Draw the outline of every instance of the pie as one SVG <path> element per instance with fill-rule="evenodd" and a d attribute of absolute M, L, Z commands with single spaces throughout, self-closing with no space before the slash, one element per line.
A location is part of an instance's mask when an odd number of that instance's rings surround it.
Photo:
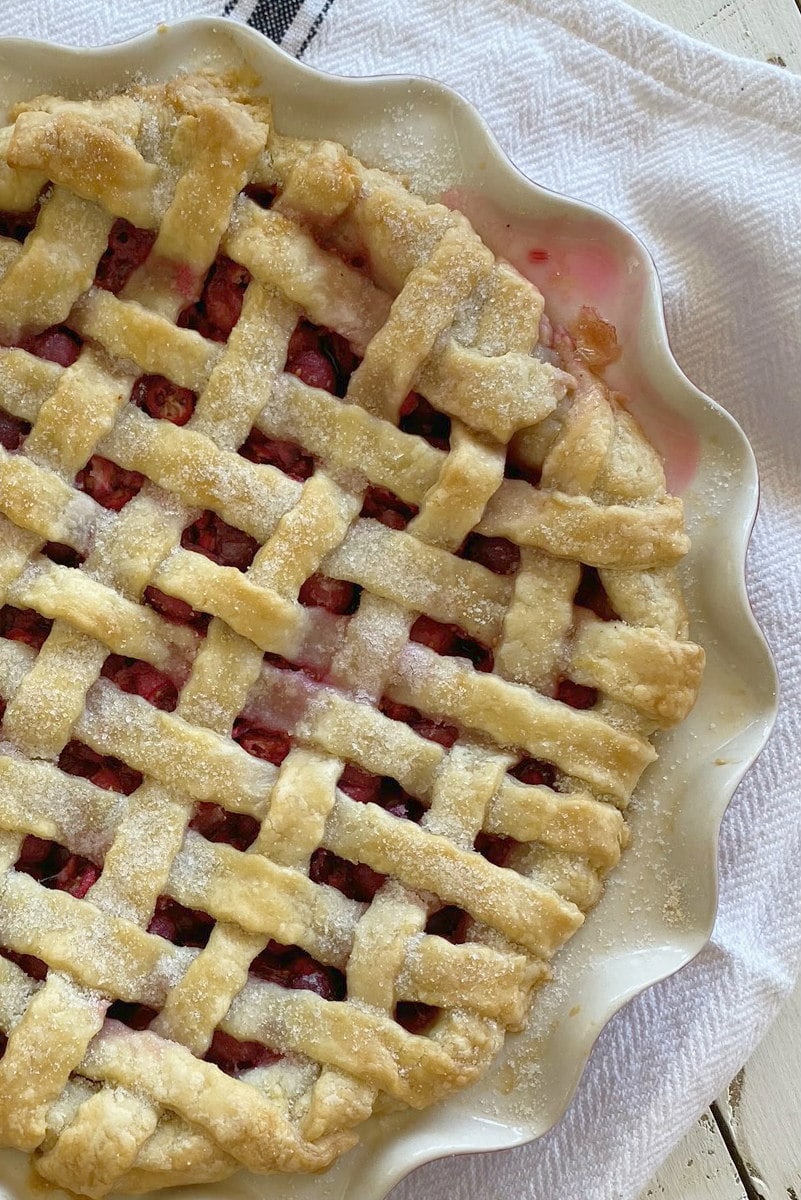
<path fill-rule="evenodd" d="M 399 178 L 365 166 L 335 142 L 292 140 L 274 131 L 269 104 L 245 80 L 202 73 L 81 102 L 46 95 L 17 105 L 0 137 L 0 691 L 3 715 L 0 763 L 0 1143 L 30 1153 L 41 1177 L 88 1197 L 224 1178 L 239 1168 L 262 1172 L 320 1172 L 357 1141 L 357 1127 L 376 1109 L 426 1105 L 477 1078 L 525 1014 L 554 952 L 580 925 L 627 840 L 626 804 L 653 752 L 650 735 L 685 718 L 699 688 L 704 652 L 692 642 L 674 568 L 688 549 L 681 502 L 667 493 L 659 457 L 600 373 L 615 351 L 614 331 L 590 308 L 569 329 L 550 326 L 538 291 L 484 245 L 461 214 L 411 195 Z"/>

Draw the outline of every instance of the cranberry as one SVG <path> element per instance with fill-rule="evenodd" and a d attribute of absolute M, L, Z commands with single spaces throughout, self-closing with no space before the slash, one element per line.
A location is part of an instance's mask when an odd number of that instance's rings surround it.
<path fill-rule="evenodd" d="M 384 777 L 381 782 L 381 787 L 378 802 L 382 808 L 392 816 L 418 823 L 425 811 L 425 806 L 416 798 L 407 793 L 396 780 L 389 777 Z"/>
<path fill-rule="evenodd" d="M 385 881 L 386 877 L 374 871 L 366 864 L 354 864 L 321 847 L 311 856 L 309 872 L 310 878 L 316 883 L 332 886 L 351 899 L 362 902 L 371 902 Z"/>
<path fill-rule="evenodd" d="M 52 881 L 42 880 L 45 886 L 67 892 L 80 900 L 86 895 L 100 876 L 102 870 L 93 863 L 76 855 L 71 855 L 65 864 Z"/>
<path fill-rule="evenodd" d="M 455 944 L 463 944 L 466 940 L 470 917 L 465 911 L 455 906 L 444 906 L 430 916 L 425 927 L 425 933 L 439 936 L 446 940 Z"/>
<path fill-rule="evenodd" d="M 350 797 L 360 803 L 377 802 L 381 786 L 381 776 L 373 774 L 353 764 L 348 763 L 344 768 L 337 786 Z"/>
<path fill-rule="evenodd" d="M 187 388 L 180 387 L 162 376 L 156 375 L 139 376 L 133 387 L 131 394 L 131 401 L 153 418 L 166 420 L 177 426 L 184 426 L 193 414 L 197 397 L 195 393 Z"/>
<path fill-rule="evenodd" d="M 489 861 L 497 866 L 505 866 L 513 850 L 518 844 L 514 838 L 490 834 L 482 831 L 476 837 L 474 843 L 474 849 Z"/>
<path fill-rule="evenodd" d="M 402 1001 L 397 1003 L 394 1014 L 395 1020 L 409 1032 L 415 1034 L 422 1034 L 431 1028 L 440 1010 L 435 1007 L 420 1002 Z"/>
<path fill-rule="evenodd" d="M 31 429 L 31 425 L 27 422 L 0 410 L 0 443 L 6 451 L 12 452 L 18 449 Z"/>
<path fill-rule="evenodd" d="M 155 232 L 138 228 L 121 217 L 114 222 L 109 235 L 108 245 L 98 264 L 95 279 L 95 285 L 116 294 L 120 292 L 136 269 L 146 260 L 153 246 L 156 236 Z"/>
<path fill-rule="evenodd" d="M 269 209 L 274 201 L 276 194 L 276 190 L 264 185 L 253 183 L 249 183 L 243 190 L 244 194 L 262 208 Z"/>
<path fill-rule="evenodd" d="M 257 1042 L 238 1040 L 220 1030 L 215 1030 L 209 1049 L 204 1056 L 204 1060 L 215 1065 L 227 1075 L 236 1076 L 246 1071 L 271 1064 L 279 1060 L 281 1055 Z"/>
<path fill-rule="evenodd" d="M 134 1030 L 139 1031 L 146 1030 L 158 1014 L 155 1010 L 144 1005 L 117 1000 L 110 1005 L 106 1014 L 107 1018 L 116 1020 Z"/>
<path fill-rule="evenodd" d="M 65 326 L 51 326 L 39 334 L 29 335 L 19 341 L 19 347 L 38 357 L 53 362 L 66 368 L 72 365 L 77 359 L 83 342 L 76 333 Z"/>
<path fill-rule="evenodd" d="M 419 510 L 417 506 L 406 503 L 388 489 L 372 485 L 366 491 L 361 512 L 362 517 L 374 518 L 390 528 L 398 530 L 405 529 L 411 519 L 416 515 Z"/>
<path fill-rule="evenodd" d="M 230 566 L 244 572 L 250 565 L 258 549 L 256 540 L 243 531 L 229 525 L 211 510 L 205 510 L 197 520 L 183 530 L 181 541 L 182 547 L 199 553 L 222 566 Z"/>
<path fill-rule="evenodd" d="M 450 748 L 455 742 L 458 736 L 458 730 L 454 727 L 425 716 L 411 706 L 401 704 L 384 697 L 380 703 L 380 711 L 393 720 L 399 721 L 408 725 L 417 733 L 428 740 L 434 741 L 446 748 Z"/>
<path fill-rule="evenodd" d="M 410 630 L 410 640 L 425 645 L 442 655 L 469 658 L 477 671 L 490 672 L 494 665 L 494 655 L 492 650 L 466 635 L 458 626 L 439 622 L 425 615 L 420 615 Z"/>
<path fill-rule="evenodd" d="M 504 472 L 505 478 L 522 480 L 537 488 L 541 479 L 541 468 L 532 464 L 523 463 L 507 456 Z"/>
<path fill-rule="evenodd" d="M 232 813 L 213 803 L 202 802 L 197 804 L 189 828 L 199 833 L 211 842 L 228 844 L 241 851 L 245 850 L 255 841 L 260 829 L 259 822 L 247 814 Z"/>
<path fill-rule="evenodd" d="M 86 895 L 101 874 L 101 868 L 89 860 L 75 854 L 54 842 L 29 836 L 24 839 L 15 869 L 36 879 L 45 887 L 66 892 L 80 899 Z"/>
<path fill-rule="evenodd" d="M 30 955 L 18 954 L 11 950 L 0 947 L 0 955 L 16 965 L 30 977 L 41 982 L 47 977 L 49 968 L 46 963 Z"/>
<path fill-rule="evenodd" d="M 448 450 L 450 443 L 451 420 L 448 416 L 438 411 L 421 395 L 411 391 L 406 397 L 399 412 L 399 426 L 402 431 L 422 437 L 437 449 Z"/>
<path fill-rule="evenodd" d="M 520 559 L 520 548 L 506 538 L 498 537 L 488 537 L 475 533 L 470 533 L 465 541 L 459 553 L 462 558 L 476 562 L 496 574 L 503 575 L 514 574 L 519 567 Z"/>
<path fill-rule="evenodd" d="M 251 723 L 243 718 L 237 718 L 233 727 L 233 738 L 249 754 L 278 766 L 283 762 L 289 752 L 291 743 L 288 734 L 268 729 Z"/>
<path fill-rule="evenodd" d="M 531 758 L 524 758 L 509 770 L 509 774 L 521 782 L 528 785 L 536 785 L 552 787 L 555 781 L 555 769 L 551 764 Z"/>
<path fill-rule="evenodd" d="M 99 787 L 120 792 L 129 796 L 142 783 L 142 774 L 112 756 L 102 756 L 85 744 L 72 739 L 63 749 L 58 761 L 58 766 L 66 773 L 86 778 Z"/>
<path fill-rule="evenodd" d="M 195 329 L 205 337 L 218 342 L 226 342 L 240 317 L 245 292 L 251 280 L 250 272 L 246 268 L 224 256 L 219 256 L 212 265 L 206 277 L 200 299 L 194 304 L 183 310 L 178 319 L 179 326 Z"/>
<path fill-rule="evenodd" d="M 10 212 L 6 211 L 0 212 L 0 236 L 23 242 L 36 223 L 39 211 L 39 204 L 37 200 L 36 206 L 26 212 Z"/>
<path fill-rule="evenodd" d="M 198 613 L 186 602 L 178 598 L 166 594 L 151 585 L 145 589 L 144 601 L 164 618 L 172 623 L 191 626 L 200 632 L 205 631 L 211 619 L 208 614 Z"/>
<path fill-rule="evenodd" d="M 619 619 L 606 593 L 596 568 L 582 565 L 581 579 L 574 600 L 576 605 L 590 610 L 603 620 L 608 621 Z"/>
<path fill-rule="evenodd" d="M 176 686 L 170 678 L 151 664 L 111 653 L 106 659 L 101 674 L 115 683 L 119 688 L 127 693 L 140 696 L 159 709 L 166 711 L 173 711 L 177 705 L 178 693 Z"/>
<path fill-rule="evenodd" d="M 294 374 L 307 384 L 340 396 L 344 395 L 351 375 L 360 361 L 351 349 L 349 344 L 341 335 L 314 325 L 306 321 L 300 321 L 289 342 L 285 372 Z"/>
<path fill-rule="evenodd" d="M 591 708 L 595 705 L 598 696 L 597 689 L 579 684 L 567 678 L 561 678 L 558 683 L 555 698 L 575 709 L 584 710 Z"/>
<path fill-rule="evenodd" d="M 298 599 L 301 604 L 310 607 L 321 607 L 334 614 L 347 615 L 356 611 L 361 593 L 360 586 L 344 580 L 339 580 L 317 574 L 313 574 L 305 581 L 300 590 Z"/>
<path fill-rule="evenodd" d="M 291 442 L 269 438 L 254 427 L 238 452 L 251 462 L 275 466 L 290 477 L 300 482 L 306 481 L 314 472 L 314 461 L 312 457 L 305 454 L 301 448 Z"/>
<path fill-rule="evenodd" d="M 38 651 L 42 646 L 47 638 L 52 627 L 53 622 L 32 610 L 22 610 L 6 605 L 0 611 L 0 636 L 23 643 Z"/>
<path fill-rule="evenodd" d="M 285 946 L 271 940 L 260 955 L 253 960 L 249 969 L 251 974 L 262 980 L 274 983 L 286 988 L 312 991 L 324 999 L 332 1001 L 345 999 L 346 991 L 345 978 L 340 971 L 317 961 L 297 946 Z"/>
<path fill-rule="evenodd" d="M 76 477 L 76 486 L 90 496 L 103 507 L 115 511 L 120 511 L 140 490 L 146 479 L 140 472 L 126 470 L 100 455 L 93 455 Z"/>
<path fill-rule="evenodd" d="M 42 549 L 42 553 L 48 558 L 56 564 L 72 568 L 77 568 L 84 560 L 85 556 L 71 547 L 61 543 L 53 542 L 47 542 Z"/>
<path fill-rule="evenodd" d="M 175 945 L 182 946 L 203 947 L 207 945 L 215 924 L 214 918 L 202 911 L 186 908 L 168 896 L 160 896 L 157 901 L 155 911 L 148 927 L 148 932 L 161 937 Z"/>
<path fill-rule="evenodd" d="M 287 373 L 295 375 L 303 382 L 309 386 L 333 393 L 336 386 L 336 374 L 334 366 L 324 354 L 316 350 L 302 350 L 287 362 L 286 369 Z"/>

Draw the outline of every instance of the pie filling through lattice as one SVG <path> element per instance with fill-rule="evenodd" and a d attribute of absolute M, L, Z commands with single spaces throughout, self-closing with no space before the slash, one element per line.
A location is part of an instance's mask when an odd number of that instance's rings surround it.
<path fill-rule="evenodd" d="M 614 332 L 587 309 L 571 330 L 550 328 L 537 290 L 489 252 L 460 215 L 411 195 L 395 177 L 367 168 L 334 143 L 290 140 L 274 132 L 268 105 L 237 81 L 195 76 L 90 102 L 45 97 L 20 105 L 0 137 L 0 689 L 3 719 L 0 764 L 0 1143 L 31 1152 L 42 1176 L 88 1196 L 222 1178 L 234 1171 L 322 1170 L 355 1141 L 354 1128 L 378 1106 L 428 1104 L 481 1074 L 509 1029 L 519 1029 L 553 952 L 578 927 L 628 838 L 622 811 L 653 751 L 648 737 L 687 715 L 698 687 L 704 654 L 691 641 L 674 567 L 687 548 L 681 503 L 667 494 L 658 457 L 597 373 L 615 353 Z"/>

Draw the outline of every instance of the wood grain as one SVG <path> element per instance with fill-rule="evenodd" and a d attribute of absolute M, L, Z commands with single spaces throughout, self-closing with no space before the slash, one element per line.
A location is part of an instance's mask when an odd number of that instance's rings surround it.
<path fill-rule="evenodd" d="M 641 1196 L 641 1200 L 748 1200 L 748 1197 L 716 1124 L 709 1113 L 705 1113 L 662 1166 Z"/>
<path fill-rule="evenodd" d="M 793 0 L 630 0 L 635 8 L 691 36 L 734 54 L 786 66 L 801 74 L 801 14 Z"/>
<path fill-rule="evenodd" d="M 753 1184 L 755 1194 L 763 1200 L 801 1200 L 801 1046 L 801 980 L 792 998 L 758 1049 L 717 1103 L 733 1143 Z"/>

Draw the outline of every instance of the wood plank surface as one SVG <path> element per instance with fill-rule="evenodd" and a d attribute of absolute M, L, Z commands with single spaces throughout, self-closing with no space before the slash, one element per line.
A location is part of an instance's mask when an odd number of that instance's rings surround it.
<path fill-rule="evenodd" d="M 629 0 L 633 7 L 691 36 L 734 54 L 775 63 L 801 74 L 801 14 L 793 0 Z"/>
<path fill-rule="evenodd" d="M 719 1100 L 717 1106 L 732 1141 L 753 1184 L 755 1194 L 763 1200 L 801 1200 L 801 980 L 793 997 L 752 1057 Z"/>
<path fill-rule="evenodd" d="M 642 1195 L 641 1200 L 734 1200 L 748 1200 L 747 1194 L 712 1116 L 705 1113 L 656 1174 Z"/>
<path fill-rule="evenodd" d="M 639 1200 L 801 1200 L 801 980 L 792 999 L 753 1056 L 715 1105 L 715 1113 L 708 1109 L 659 1170 Z M 801 7 L 793 0 L 629 0 L 635 8 L 689 35 L 731 53 L 767 62 L 801 74 Z"/>

